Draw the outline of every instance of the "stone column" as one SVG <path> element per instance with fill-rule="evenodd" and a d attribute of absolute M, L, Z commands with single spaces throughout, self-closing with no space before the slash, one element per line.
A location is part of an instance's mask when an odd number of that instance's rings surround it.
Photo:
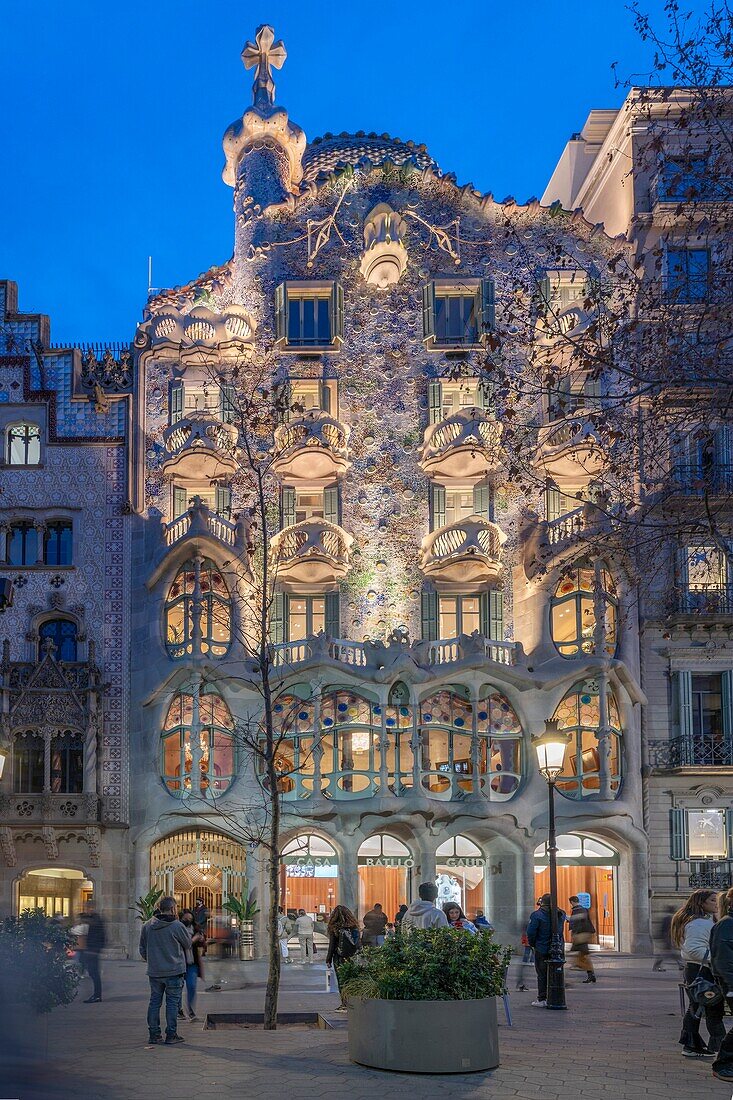
<path fill-rule="evenodd" d="M 36 532 L 37 541 L 36 556 L 36 562 L 41 566 L 44 562 L 44 546 L 46 526 L 45 522 L 40 520 L 33 520 L 33 526 Z"/>
<path fill-rule="evenodd" d="M 203 602 L 201 588 L 201 569 L 203 558 L 199 554 L 194 559 L 194 585 L 191 600 L 191 632 L 192 654 L 195 658 L 200 656 L 202 651 L 202 631 L 201 622 L 203 610 Z"/>
<path fill-rule="evenodd" d="M 191 796 L 200 798 L 202 793 L 201 782 L 201 763 L 202 759 L 201 738 L 200 697 L 201 675 L 194 672 L 192 690 L 192 712 L 190 738 L 192 760 L 191 767 Z"/>
<path fill-rule="evenodd" d="M 44 742 L 44 769 L 43 790 L 44 794 L 51 794 L 51 745 L 54 729 L 45 725 L 40 731 Z"/>

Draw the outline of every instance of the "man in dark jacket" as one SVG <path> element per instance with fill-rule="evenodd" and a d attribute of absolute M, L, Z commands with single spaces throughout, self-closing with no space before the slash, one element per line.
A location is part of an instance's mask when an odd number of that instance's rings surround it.
<path fill-rule="evenodd" d="M 527 928 L 527 938 L 529 946 L 534 949 L 535 957 L 535 966 L 538 984 L 538 998 L 532 1003 L 533 1007 L 547 1007 L 547 961 L 551 944 L 551 928 L 550 895 L 545 893 L 539 900 L 539 907 L 532 913 Z M 562 949 L 564 949 L 562 936 L 566 915 L 564 911 L 558 908 L 557 913 L 558 932 Z"/>
<path fill-rule="evenodd" d="M 142 958 L 146 961 L 151 993 L 147 1016 L 150 1044 L 161 1044 L 160 1010 L 164 994 L 166 1002 L 166 1044 L 170 1045 L 185 1041 L 177 1033 L 177 1021 L 186 969 L 186 955 L 191 953 L 192 935 L 178 919 L 176 902 L 173 897 L 163 897 L 154 916 L 144 924 L 141 932 L 139 948 Z"/>
<path fill-rule="evenodd" d="M 386 927 L 388 922 L 386 916 L 380 903 L 375 903 L 372 909 L 366 913 L 363 919 L 363 925 L 364 929 L 362 937 L 362 942 L 364 946 L 368 946 L 373 945 L 380 946 L 384 943 Z"/>
<path fill-rule="evenodd" d="M 710 967 L 731 1008 L 733 1008 L 733 914 L 733 890 L 728 890 L 722 898 L 722 907 L 726 915 L 713 926 L 710 935 Z M 715 1077 L 733 1083 L 733 1029 L 724 1038 L 711 1069 Z"/>
<path fill-rule="evenodd" d="M 106 934 L 104 922 L 99 914 L 95 911 L 94 903 L 90 901 L 85 904 L 84 919 L 88 926 L 84 959 L 85 965 L 93 984 L 93 991 L 92 996 L 86 999 L 85 1003 L 96 1003 L 102 1001 L 100 962 L 100 954 L 106 943 Z"/>

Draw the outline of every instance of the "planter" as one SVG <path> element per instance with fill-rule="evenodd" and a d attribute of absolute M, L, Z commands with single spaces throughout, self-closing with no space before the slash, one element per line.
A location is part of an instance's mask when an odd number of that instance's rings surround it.
<path fill-rule="evenodd" d="M 244 920 L 240 922 L 239 941 L 239 959 L 245 961 L 253 960 L 255 952 L 254 923 L 252 920 Z"/>
<path fill-rule="evenodd" d="M 465 1073 L 493 1069 L 499 1065 L 498 1029 L 495 997 L 476 1000 L 431 1001 L 408 1001 L 369 999 L 348 1001 L 349 1055 L 352 1061 L 378 1069 L 422 1073 Z"/>

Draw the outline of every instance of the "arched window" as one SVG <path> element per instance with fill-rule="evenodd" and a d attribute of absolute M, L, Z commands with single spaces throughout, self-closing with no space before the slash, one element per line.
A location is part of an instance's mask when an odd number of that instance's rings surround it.
<path fill-rule="evenodd" d="M 44 740 L 41 736 L 30 731 L 16 736 L 13 743 L 13 793 L 39 793 L 44 791 Z"/>
<path fill-rule="evenodd" d="M 67 520 L 52 522 L 46 525 L 44 541 L 44 564 L 52 566 L 70 566 L 72 562 L 72 522 Z"/>
<path fill-rule="evenodd" d="M 225 655 L 231 642 L 231 604 L 229 594 L 222 575 L 209 559 L 201 561 L 189 561 L 180 570 L 170 588 L 165 606 L 166 644 L 170 657 L 178 659 L 193 652 L 195 625 L 195 618 L 199 617 L 201 636 L 201 652 L 217 658 Z"/>
<path fill-rule="evenodd" d="M 566 695 L 553 715 L 562 730 L 570 734 L 570 741 L 566 749 L 562 773 L 556 781 L 557 790 L 566 797 L 576 799 L 597 797 L 602 793 L 601 756 L 603 744 L 598 737 L 601 724 L 598 682 L 593 679 L 576 683 Z M 617 797 L 621 783 L 621 726 L 616 702 L 610 689 L 607 694 L 608 723 L 607 736 L 608 751 L 606 772 L 609 791 Z"/>
<path fill-rule="evenodd" d="M 46 652 L 46 644 L 49 640 L 54 645 L 53 655 L 57 661 L 75 662 L 77 658 L 77 627 L 74 622 L 64 619 L 48 620 L 41 625 L 39 632 L 39 659 L 43 658 Z"/>
<path fill-rule="evenodd" d="M 31 521 L 21 521 L 10 525 L 7 537 L 7 548 L 6 555 L 8 564 L 15 566 L 27 566 L 36 565 L 38 560 L 38 553 L 37 530 Z"/>
<path fill-rule="evenodd" d="M 551 630 L 554 643 L 559 652 L 566 657 L 575 657 L 595 653 L 596 606 L 595 601 L 595 566 L 588 562 L 580 562 L 560 578 L 551 602 Z M 605 651 L 609 656 L 615 653 L 617 641 L 617 600 L 614 582 L 607 567 L 600 565 L 598 571 L 604 610 L 604 627 Z"/>
<path fill-rule="evenodd" d="M 382 734 L 383 706 L 348 691 L 337 691 L 323 697 L 321 705 L 322 744 L 324 748 L 322 772 L 329 775 L 327 790 L 336 798 L 371 795 L 377 791 L 381 760 L 380 749 Z M 394 717 L 392 712 L 401 708 L 389 707 L 387 720 Z"/>
<path fill-rule="evenodd" d="M 216 797 L 228 789 L 235 775 L 235 747 L 232 716 L 227 705 L 219 695 L 213 692 L 205 692 L 198 696 L 199 717 L 200 793 L 201 797 Z M 164 783 L 170 792 L 179 797 L 184 797 L 192 792 L 192 771 L 195 742 L 193 737 L 196 697 L 192 694 L 181 692 L 174 697 L 168 709 L 162 733 L 162 774 Z"/>
<path fill-rule="evenodd" d="M 478 910 L 484 909 L 484 870 L 486 861 L 480 848 L 467 837 L 459 834 L 442 843 L 436 850 L 436 885 L 438 889 L 438 897 L 435 904 L 439 907 L 448 902 L 457 902 L 472 920 Z"/>
<path fill-rule="evenodd" d="M 6 434 L 6 460 L 8 465 L 17 466 L 25 466 L 36 465 L 40 464 L 41 450 L 40 444 L 41 436 L 40 428 L 36 425 L 28 423 L 20 423 L 8 427 Z"/>

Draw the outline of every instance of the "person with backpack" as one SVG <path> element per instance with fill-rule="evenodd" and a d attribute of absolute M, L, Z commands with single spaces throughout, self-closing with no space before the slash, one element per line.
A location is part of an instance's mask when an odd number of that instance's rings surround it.
<path fill-rule="evenodd" d="M 334 969 L 341 998 L 337 1011 L 341 1012 L 346 1011 L 339 976 L 339 971 L 343 962 L 353 957 L 359 949 L 360 943 L 360 936 L 358 922 L 355 916 L 346 906 L 336 905 L 330 916 L 327 927 L 329 942 L 328 951 L 326 959 L 326 966 Z"/>
<path fill-rule="evenodd" d="M 679 1042 L 682 1046 L 682 1055 L 689 1058 L 715 1057 L 725 1036 L 724 1019 L 724 1000 L 701 1010 L 695 996 L 694 984 L 699 978 L 709 982 L 714 982 L 710 961 L 712 932 L 716 921 L 718 901 L 716 892 L 708 889 L 698 889 L 693 892 L 682 907 L 673 915 L 670 930 L 671 941 L 675 947 L 680 948 L 684 969 L 683 979 L 690 1004 L 684 1017 Z M 708 1033 L 708 1043 L 704 1043 L 700 1036 L 700 1024 L 703 1013 Z"/>

